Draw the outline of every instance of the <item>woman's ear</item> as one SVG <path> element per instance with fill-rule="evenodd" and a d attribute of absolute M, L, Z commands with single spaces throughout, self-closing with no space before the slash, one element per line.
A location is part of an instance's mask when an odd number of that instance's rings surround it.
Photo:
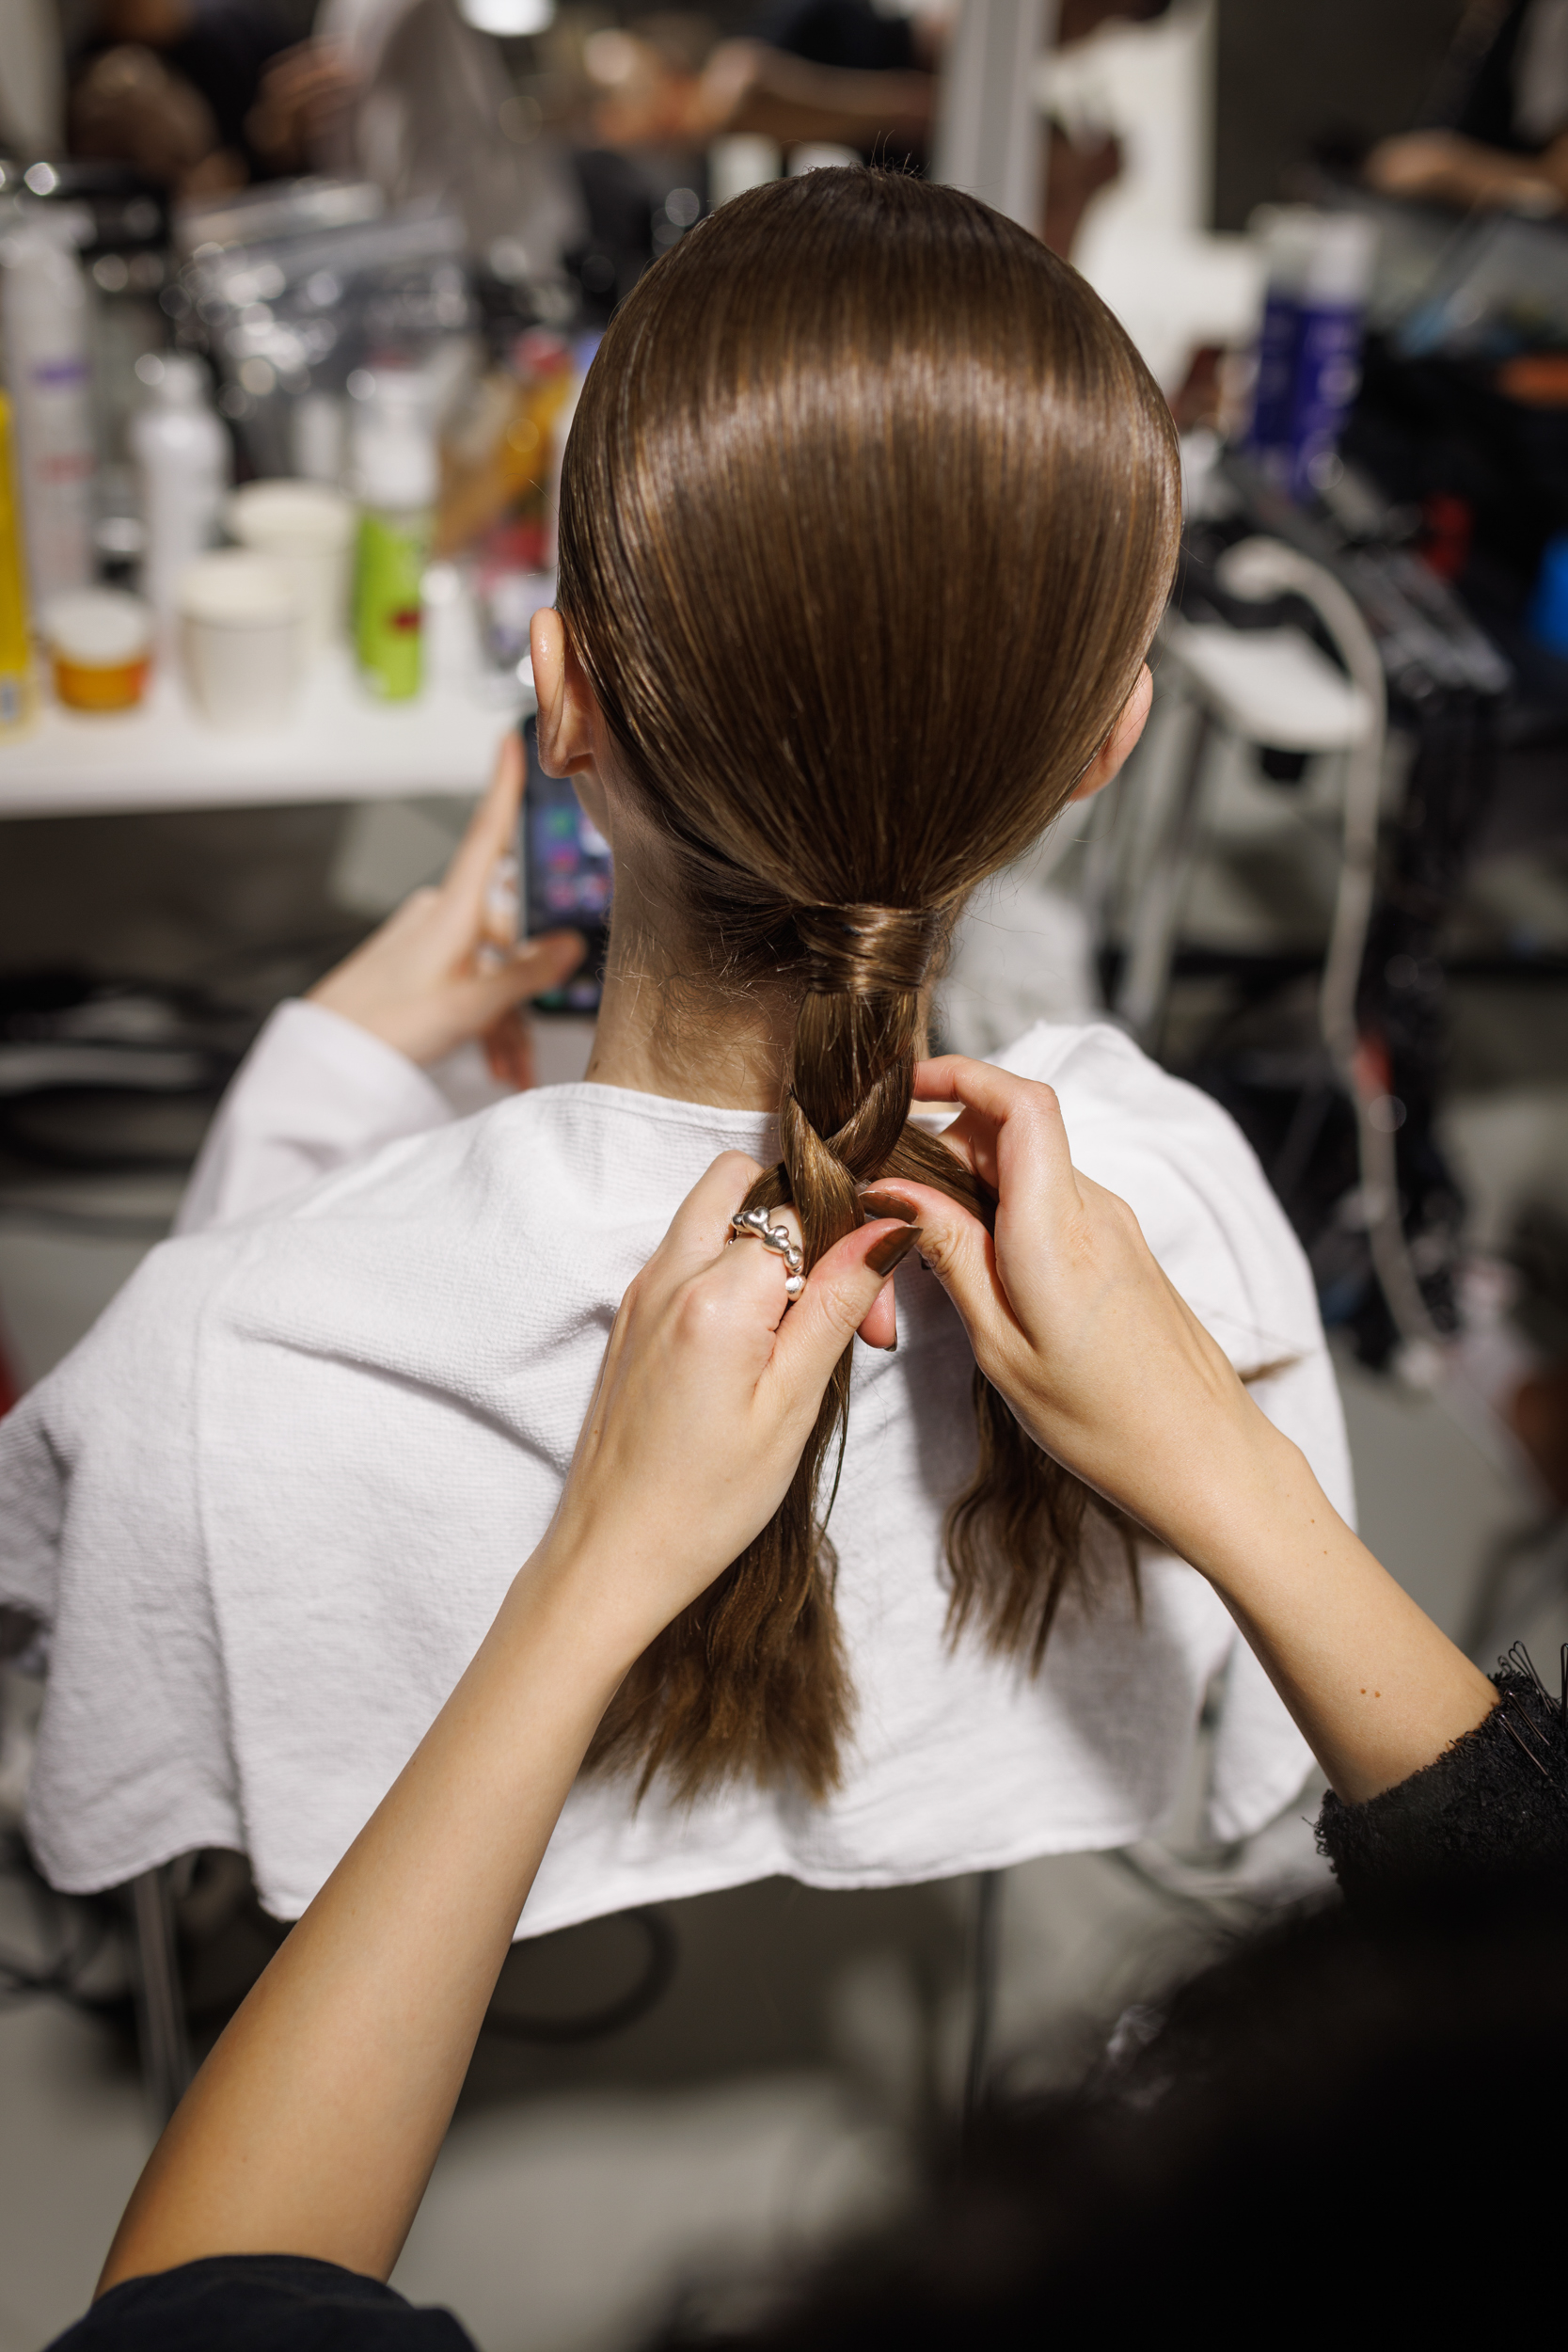
<path fill-rule="evenodd" d="M 594 766 L 594 707 L 592 690 L 557 611 L 544 607 L 533 614 L 530 635 L 532 674 L 538 702 L 537 733 L 540 759 L 546 772 L 557 776 L 576 775 Z"/>
<path fill-rule="evenodd" d="M 1113 729 L 1069 798 L 1077 803 L 1088 799 L 1113 780 L 1141 738 L 1149 711 L 1152 695 L 1152 675 L 1147 664 L 1142 666 L 1132 691 Z"/>

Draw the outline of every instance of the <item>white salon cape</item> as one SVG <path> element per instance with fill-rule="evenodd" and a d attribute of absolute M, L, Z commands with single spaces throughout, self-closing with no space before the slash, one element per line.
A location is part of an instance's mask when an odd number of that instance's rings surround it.
<path fill-rule="evenodd" d="M 294 1002 L 275 1012 L 217 1116 L 174 1238 L 153 1251 L 79 1347 L 0 1424 L 0 1597 L 47 1622 L 51 1656 L 27 1822 L 39 1862 L 60 1889 L 94 1891 L 202 1846 L 245 1851 L 269 1912 L 300 1914 L 394 1779 L 461 1674 L 555 1507 L 617 1302 L 694 1181 L 722 1149 L 776 1156 L 768 1120 L 583 1083 L 538 1089 L 464 1120 L 408 1061 L 325 1009 Z M 955 1311 L 917 1261 L 899 1270 L 897 1353 L 857 1347 L 848 1442 L 831 1525 L 858 1710 L 841 1789 L 825 1804 L 739 1782 L 682 1808 L 589 1775 L 570 1794 L 518 1932 L 784 1873 L 828 1889 L 915 1882 L 1059 1851 L 1113 1848 L 1158 1830 L 1179 1798 L 1206 1697 L 1216 1711 L 1206 1819 L 1213 1837 L 1233 1841 L 1267 1824 L 1302 1788 L 1309 1753 L 1210 1586 L 1172 1557 L 1145 1556 L 1141 1617 L 1115 1573 L 1098 1607 L 1066 1609 L 1038 1677 L 946 1633 L 942 1518 L 973 1464 L 972 1359 Z M 1168 1275 L 1241 1368 L 1287 1363 L 1256 1391 L 1265 1409 L 1303 1448 L 1338 1509 L 1352 1509 L 1343 1424 L 1306 1263 L 1250 1151 L 1226 1114 L 1106 1026 L 1037 1026 L 998 1060 L 1057 1088 L 1077 1164 L 1131 1202 Z"/>

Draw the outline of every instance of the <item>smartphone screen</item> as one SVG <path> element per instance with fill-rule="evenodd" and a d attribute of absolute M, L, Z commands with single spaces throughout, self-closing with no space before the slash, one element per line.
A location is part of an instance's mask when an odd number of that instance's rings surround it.
<path fill-rule="evenodd" d="M 532 1000 L 531 1010 L 542 1013 L 596 1013 L 608 947 L 611 873 L 610 847 L 582 809 L 569 779 L 546 776 L 539 762 L 534 719 L 530 717 L 523 725 L 526 776 L 520 820 L 519 860 L 524 934 L 533 936 L 562 929 L 578 929 L 589 941 L 589 950 L 581 966 L 563 985 Z"/>

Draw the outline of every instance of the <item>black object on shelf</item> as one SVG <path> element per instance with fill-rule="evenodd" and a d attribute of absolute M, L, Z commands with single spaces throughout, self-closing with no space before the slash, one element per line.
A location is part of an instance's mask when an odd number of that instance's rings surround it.
<path fill-rule="evenodd" d="M 72 972 L 44 972 L 0 977 L 0 1147 L 21 1160 L 60 1168 L 119 1172 L 188 1166 L 213 1109 L 255 1032 L 255 1016 L 217 1004 L 198 992 L 134 981 L 113 982 Z"/>

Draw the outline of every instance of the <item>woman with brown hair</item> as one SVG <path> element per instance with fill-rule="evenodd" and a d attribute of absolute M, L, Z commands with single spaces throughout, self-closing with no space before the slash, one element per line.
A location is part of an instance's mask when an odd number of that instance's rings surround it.
<path fill-rule="evenodd" d="M 588 1077 L 451 1122 L 413 1065 L 414 1030 L 377 1009 L 373 948 L 275 1018 L 230 1106 L 230 1137 L 285 1065 L 329 1070 L 335 1133 L 295 1136 L 301 1171 L 341 1162 L 356 1089 L 360 1156 L 302 1196 L 230 1224 L 245 1184 L 203 1182 L 206 1227 L 156 1252 L 87 1341 L 23 1406 L 0 1438 L 0 1489 L 11 1501 L 0 1595 L 52 1626 L 51 1680 L 31 1797 L 33 1843 L 56 1884 L 99 1887 L 197 1845 L 244 1848 L 269 1910 L 297 1917 L 354 1839 L 471 1660 L 517 1566 L 551 1521 L 618 1296 L 714 1154 L 738 1149 L 765 1169 L 731 1214 L 808 1268 L 858 1226 L 881 1179 L 922 1183 L 984 1211 L 986 1183 L 909 1116 L 933 978 L 965 898 L 1121 764 L 1148 707 L 1147 652 L 1168 590 L 1180 517 L 1175 444 L 1164 405 L 1120 328 L 1082 281 L 1022 231 L 950 188 L 847 170 L 771 185 L 728 205 L 657 265 L 620 311 L 589 377 L 565 459 L 559 607 L 534 623 L 541 748 L 611 843 L 616 908 L 602 1015 Z M 1177 1799 L 1206 1693 L 1214 1701 L 1209 1825 L 1227 1839 L 1259 1827 L 1298 1791 L 1309 1754 L 1215 1596 L 1195 1573 L 1108 1516 L 1029 1439 L 983 1379 L 952 1307 L 913 1259 L 870 1311 L 838 1367 L 800 1467 L 766 1527 L 621 1678 L 529 1899 L 526 1931 L 783 1871 L 824 1886 L 890 1883 L 1130 1840 L 1158 1825 Z M 1345 1509 L 1343 1434 L 1306 1266 L 1251 1155 L 1223 1114 L 1107 1029 L 1036 1029 L 1002 1060 L 1058 1090 L 1082 1167 L 1132 1203 L 1165 1271 Z"/>
<path fill-rule="evenodd" d="M 1062 2315 L 1101 2326 L 1109 2278 L 1148 2326 L 1166 2318 L 1193 2246 L 1225 2216 L 1228 2265 L 1266 2309 L 1283 2272 L 1313 2311 L 1449 2309 L 1453 2150 L 1492 2129 L 1502 2077 L 1525 2046 L 1548 2090 L 1565 2076 L 1561 1929 L 1568 1761 L 1562 1710 L 1528 1674 L 1479 1675 L 1365 1549 L 1159 1270 L 1128 1208 L 1075 1168 L 1053 1090 L 956 1057 L 916 1070 L 920 1095 L 959 1106 L 953 1149 L 995 1201 L 993 1232 L 937 1188 L 905 1184 L 799 1280 L 765 1251 L 727 1248 L 736 1190 L 756 1164 L 723 1154 L 704 1173 L 620 1306 L 557 1514 L 419 1749 L 221 2037 L 148 2163 L 108 2252 L 93 2312 L 59 2340 L 60 2352 L 322 2344 L 472 2352 L 451 2312 L 411 2310 L 388 2280 L 435 2164 L 516 1917 L 609 1699 L 632 1662 L 762 1528 L 786 1490 L 840 1351 L 877 1297 L 886 1245 L 919 1236 L 984 1365 L 1037 1442 L 1180 1549 L 1223 1595 L 1333 1781 L 1319 1834 L 1363 1919 L 1297 1921 L 1236 1947 L 1159 2014 L 1140 2007 L 1074 2098 L 994 2113 L 959 2182 L 814 2286 L 795 2275 L 754 2329 L 660 2331 L 659 2344 L 1031 2345 Z M 1402 2263 L 1362 2229 L 1325 2262 L 1301 2264 L 1302 2212 L 1324 2188 L 1352 2209 L 1400 2197 L 1418 2209 Z M 1482 2167 L 1470 2195 L 1495 2231 L 1556 2218 L 1549 2165 Z"/>

